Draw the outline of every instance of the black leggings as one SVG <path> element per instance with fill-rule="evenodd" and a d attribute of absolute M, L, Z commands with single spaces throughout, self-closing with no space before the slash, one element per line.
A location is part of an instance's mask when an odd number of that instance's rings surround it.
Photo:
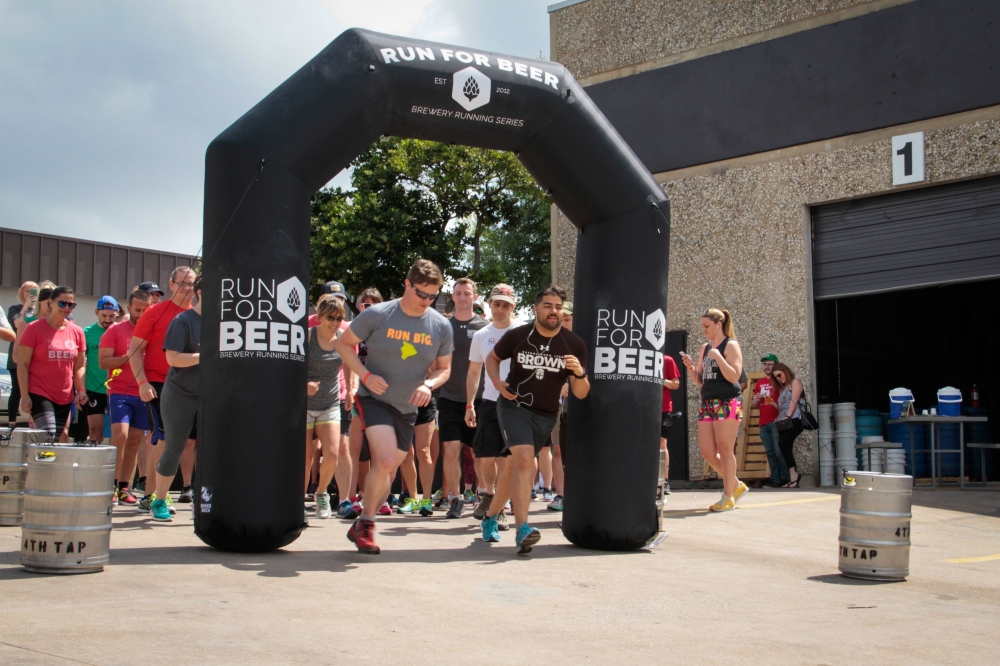
<path fill-rule="evenodd" d="M 796 439 L 803 430 L 800 418 L 792 419 L 792 426 L 785 430 L 779 430 L 778 435 L 780 452 L 788 468 L 795 468 L 796 465 L 793 453 L 793 446 Z"/>
<path fill-rule="evenodd" d="M 19 415 L 19 410 L 21 395 L 16 373 L 16 368 L 11 370 L 13 376 L 12 389 L 8 401 L 8 416 L 9 424 L 13 425 L 17 423 Z"/>
<path fill-rule="evenodd" d="M 31 414 L 35 424 L 35 428 L 45 430 L 59 440 L 71 414 L 72 402 L 64 405 L 57 404 L 45 397 L 28 392 L 32 405 Z"/>

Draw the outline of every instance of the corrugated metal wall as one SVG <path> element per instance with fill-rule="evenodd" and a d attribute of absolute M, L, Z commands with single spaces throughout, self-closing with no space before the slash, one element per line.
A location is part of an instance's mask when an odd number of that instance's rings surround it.
<path fill-rule="evenodd" d="M 194 265 L 195 257 L 57 237 L 0 228 L 0 286 L 18 287 L 25 281 L 51 280 L 57 284 L 71 286 L 78 294 L 99 296 L 109 294 L 119 299 L 126 297 L 133 287 L 144 281 L 154 280 L 166 291 L 170 273 L 178 265 Z"/>
<path fill-rule="evenodd" d="M 814 207 L 812 211 L 814 296 L 823 299 L 1000 276 L 1000 177 L 991 177 Z"/>

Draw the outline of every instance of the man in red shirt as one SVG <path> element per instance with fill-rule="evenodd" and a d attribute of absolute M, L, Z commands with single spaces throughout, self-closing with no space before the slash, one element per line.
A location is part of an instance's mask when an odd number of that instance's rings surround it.
<path fill-rule="evenodd" d="M 771 473 L 771 484 L 767 487 L 779 487 L 790 478 L 788 469 L 780 452 L 778 444 L 778 433 L 775 421 L 778 416 L 778 400 L 779 389 L 774 382 L 772 376 L 772 368 L 779 358 L 774 354 L 769 354 L 760 359 L 765 377 L 755 382 L 751 406 L 759 409 L 759 427 L 760 435 L 768 460 Z"/>
<path fill-rule="evenodd" d="M 680 374 L 676 363 L 671 356 L 664 354 L 663 359 L 663 389 L 661 419 L 661 431 L 660 446 L 665 458 L 663 473 L 665 494 L 671 494 L 669 483 L 669 452 L 667 446 L 667 439 L 672 423 L 671 411 L 673 412 L 672 396 L 671 391 L 680 388 Z"/>
<path fill-rule="evenodd" d="M 159 413 L 159 396 L 169 368 L 163 348 L 163 341 L 171 321 L 179 314 L 190 308 L 190 303 L 194 295 L 193 288 L 196 276 L 194 270 L 186 265 L 174 268 L 169 281 L 170 299 L 161 301 L 149 307 L 135 328 L 129 349 L 129 363 L 138 386 L 140 399 L 151 406 L 155 423 L 150 424 L 153 431 L 152 444 L 156 444 L 162 437 L 162 420 Z M 155 468 L 159 461 L 161 447 L 154 447 L 147 461 L 147 479 L 155 479 Z M 152 492 L 148 492 L 139 506 L 142 511 L 147 499 L 151 505 Z"/>
<path fill-rule="evenodd" d="M 139 397 L 139 389 L 129 363 L 128 354 L 135 327 L 150 304 L 151 298 L 148 292 L 136 290 L 129 297 L 127 307 L 129 318 L 108 328 L 101 337 L 99 345 L 99 364 L 101 369 L 108 371 L 109 380 L 106 384 L 111 425 L 111 443 L 117 448 L 116 479 L 117 486 L 115 498 L 117 504 L 135 505 L 139 502 L 128 487 L 135 467 L 139 447 L 142 442 L 145 431 L 150 429 L 145 405 Z"/>

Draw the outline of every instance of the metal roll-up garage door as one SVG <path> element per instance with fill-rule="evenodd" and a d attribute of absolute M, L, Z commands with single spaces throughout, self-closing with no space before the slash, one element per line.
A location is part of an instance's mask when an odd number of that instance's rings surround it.
<path fill-rule="evenodd" d="M 823 299 L 911 288 L 1000 276 L 1000 177 L 991 177 L 814 207 L 812 211 L 814 298 Z"/>

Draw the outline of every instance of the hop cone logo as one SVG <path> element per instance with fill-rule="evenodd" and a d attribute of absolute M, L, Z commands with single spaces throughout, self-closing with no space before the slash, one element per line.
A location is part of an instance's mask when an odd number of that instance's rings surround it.
<path fill-rule="evenodd" d="M 653 334 L 658 340 L 663 334 L 663 327 L 661 321 L 658 320 L 655 325 L 653 330 Z"/>
<path fill-rule="evenodd" d="M 298 310 L 301 305 L 301 301 L 297 289 L 292 289 L 288 297 L 286 302 L 289 307 L 294 312 Z"/>
<path fill-rule="evenodd" d="M 465 83 L 463 87 L 463 94 L 471 101 L 480 95 L 480 90 L 478 84 L 474 78 L 470 76 Z"/>

